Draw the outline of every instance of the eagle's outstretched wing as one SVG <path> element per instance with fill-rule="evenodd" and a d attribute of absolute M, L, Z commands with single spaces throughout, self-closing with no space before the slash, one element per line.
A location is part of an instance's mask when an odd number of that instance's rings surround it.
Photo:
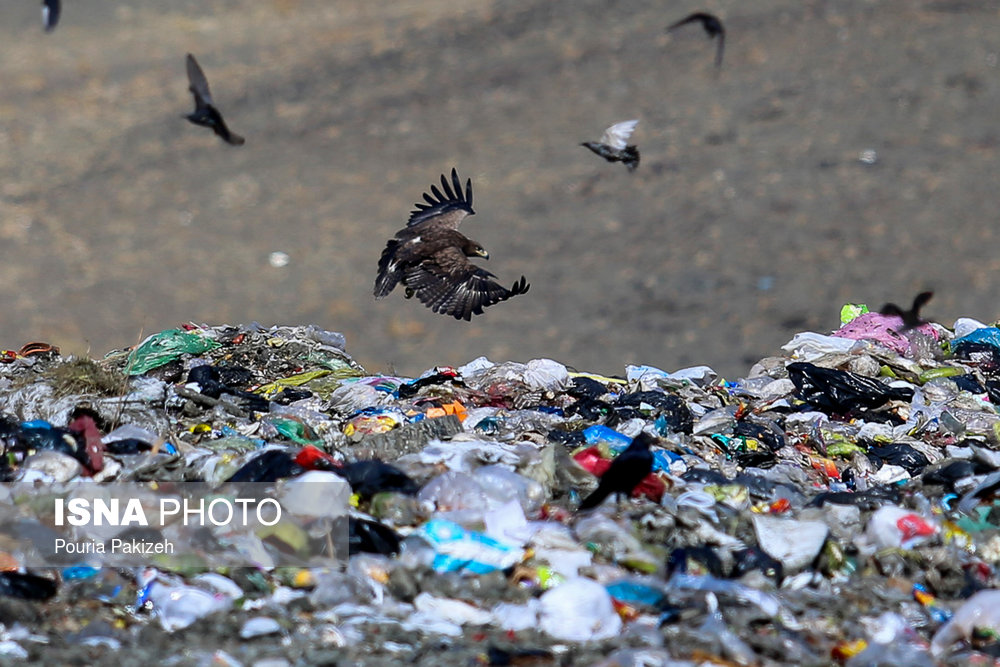
<path fill-rule="evenodd" d="M 375 284 L 374 294 L 377 299 L 383 298 L 393 290 L 403 276 L 396 262 L 396 254 L 400 244 L 398 240 L 394 239 L 390 239 L 387 244 L 380 257 L 378 265 L 378 271 Z"/>
<path fill-rule="evenodd" d="M 471 179 L 467 179 L 464 193 L 456 169 L 452 168 L 451 175 L 453 187 L 448 182 L 445 175 L 440 176 L 443 192 L 435 185 L 430 186 L 430 194 L 424 193 L 423 198 L 426 203 L 415 203 L 416 207 L 410 214 L 406 227 L 411 227 L 421 224 L 432 224 L 451 229 L 457 229 L 461 221 L 468 215 L 473 215 Z"/>
<path fill-rule="evenodd" d="M 523 275 L 509 290 L 497 283 L 493 274 L 471 263 L 458 248 L 448 248 L 437 252 L 434 256 L 408 268 L 403 281 L 422 303 L 438 313 L 469 321 L 474 314 L 483 314 L 483 309 L 517 295 L 526 293 L 530 287 Z"/>

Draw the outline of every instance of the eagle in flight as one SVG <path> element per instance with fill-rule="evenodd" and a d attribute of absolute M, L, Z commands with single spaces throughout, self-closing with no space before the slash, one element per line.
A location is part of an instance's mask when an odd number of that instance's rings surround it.
<path fill-rule="evenodd" d="M 376 299 L 385 298 L 400 282 L 404 285 L 406 299 L 415 295 L 422 303 L 437 313 L 469 321 L 473 315 L 482 314 L 484 308 L 527 292 L 530 286 L 523 275 L 509 290 L 493 280 L 494 275 L 469 261 L 470 257 L 490 258 L 482 245 L 458 232 L 458 226 L 466 216 L 473 215 L 471 178 L 467 181 L 463 192 L 457 171 L 452 168 L 450 185 L 445 175 L 441 175 L 441 189 L 434 185 L 411 213 L 407 225 L 388 241 L 380 257 L 374 291 Z"/>

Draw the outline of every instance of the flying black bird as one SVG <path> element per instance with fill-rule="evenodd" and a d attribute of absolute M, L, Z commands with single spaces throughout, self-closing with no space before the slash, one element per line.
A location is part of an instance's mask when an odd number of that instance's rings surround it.
<path fill-rule="evenodd" d="M 43 27 L 46 32 L 50 32 L 55 29 L 60 17 L 61 7 L 61 0 L 43 0 L 42 5 L 42 15 Z"/>
<path fill-rule="evenodd" d="M 451 185 L 443 174 L 441 178 L 442 191 L 434 184 L 423 196 L 425 203 L 417 203 L 406 226 L 388 241 L 379 261 L 374 293 L 377 299 L 385 298 L 399 282 L 405 285 L 407 299 L 414 295 L 434 312 L 469 321 L 474 314 L 482 314 L 484 308 L 528 291 L 530 286 L 523 276 L 509 290 L 493 280 L 493 274 L 471 263 L 468 257 L 490 257 L 480 244 L 457 231 L 458 226 L 465 217 L 473 214 L 471 180 L 467 180 L 464 193 L 457 172 L 453 167 Z"/>
<path fill-rule="evenodd" d="M 899 331 L 906 331 L 920 326 L 928 322 L 927 320 L 921 319 L 919 313 L 921 309 L 933 296 L 933 292 L 927 291 L 919 294 L 913 300 L 912 307 L 908 310 L 904 310 L 892 302 L 884 304 L 878 313 L 883 315 L 902 317 L 903 325 Z"/>
<path fill-rule="evenodd" d="M 630 120 L 617 123 L 606 129 L 599 142 L 585 142 L 580 144 L 610 162 L 620 161 L 626 165 L 629 171 L 633 171 L 639 164 L 640 154 L 635 145 L 627 145 L 628 140 L 640 120 Z"/>
<path fill-rule="evenodd" d="M 596 507 L 612 493 L 629 495 L 642 480 L 652 471 L 654 458 L 649 448 L 651 444 L 657 442 L 655 438 L 645 432 L 640 432 L 633 440 L 628 447 L 617 456 L 602 476 L 597 489 L 581 502 L 579 509 L 586 510 Z"/>
<path fill-rule="evenodd" d="M 187 54 L 186 60 L 187 74 L 189 82 L 189 90 L 193 94 L 195 103 L 195 110 L 185 117 L 194 124 L 212 128 L 215 133 L 230 145 L 242 145 L 245 141 L 244 137 L 231 132 L 225 123 L 221 114 L 214 104 L 206 77 L 193 55 Z"/>
<path fill-rule="evenodd" d="M 710 39 L 718 37 L 715 63 L 716 67 L 721 67 L 723 57 L 725 37 L 725 30 L 720 20 L 715 16 L 711 14 L 702 12 L 696 12 L 683 19 L 671 25 L 666 28 L 667 32 L 671 32 L 676 29 L 687 24 L 699 21 Z"/>

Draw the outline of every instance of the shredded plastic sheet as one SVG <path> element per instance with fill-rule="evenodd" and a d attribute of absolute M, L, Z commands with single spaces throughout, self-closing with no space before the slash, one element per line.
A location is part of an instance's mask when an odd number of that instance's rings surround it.
<path fill-rule="evenodd" d="M 140 375 L 170 362 L 185 354 L 197 355 L 219 347 L 219 343 L 198 332 L 179 329 L 170 329 L 147 337 L 129 356 L 126 372 L 130 375 Z"/>
<path fill-rule="evenodd" d="M 872 312 L 866 312 L 847 322 L 842 327 L 832 334 L 833 337 L 844 338 L 852 340 L 868 340 L 873 341 L 900 355 L 906 355 L 911 353 L 911 342 L 906 332 L 901 331 L 903 322 L 901 317 L 893 315 L 888 316 Z M 930 336 L 935 342 L 939 339 L 937 331 L 930 324 L 924 324 L 909 330 L 920 335 Z"/>
<path fill-rule="evenodd" d="M 523 551 L 481 533 L 467 530 L 455 522 L 445 520 L 433 519 L 423 525 L 417 533 L 435 547 L 436 553 L 433 562 L 433 568 L 439 572 L 467 571 L 478 575 L 510 567 L 519 561 L 523 555 Z"/>

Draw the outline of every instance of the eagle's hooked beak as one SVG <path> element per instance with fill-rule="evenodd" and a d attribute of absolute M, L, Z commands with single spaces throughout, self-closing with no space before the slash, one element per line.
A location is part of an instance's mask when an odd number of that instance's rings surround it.
<path fill-rule="evenodd" d="M 488 260 L 489 258 L 489 253 L 484 249 L 480 249 L 477 251 L 477 255 L 483 258 Z"/>

